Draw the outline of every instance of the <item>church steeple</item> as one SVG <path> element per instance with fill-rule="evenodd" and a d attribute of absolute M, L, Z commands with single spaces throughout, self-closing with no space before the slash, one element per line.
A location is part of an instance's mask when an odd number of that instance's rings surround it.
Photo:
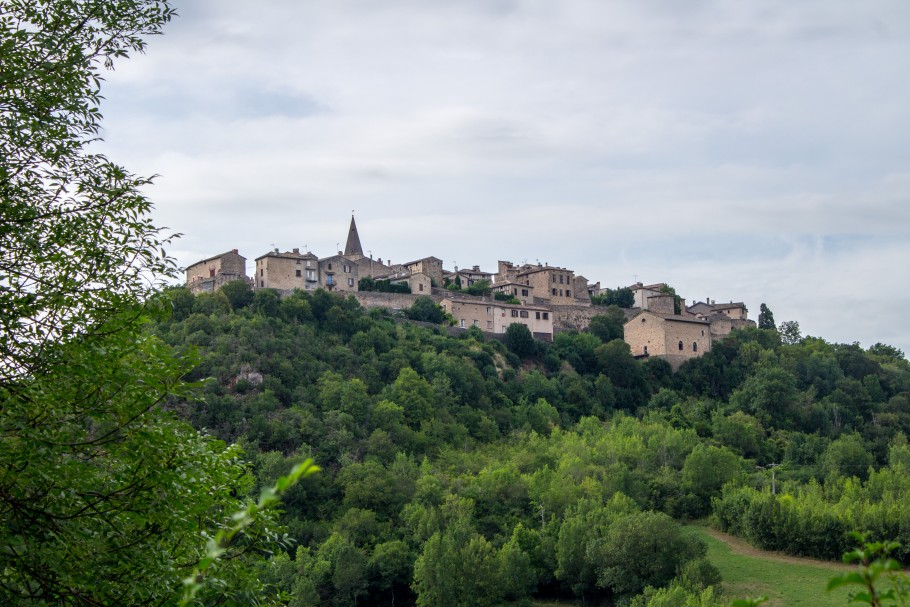
<path fill-rule="evenodd" d="M 353 212 L 348 236 L 344 252 L 344 256 L 362 257 L 364 256 L 359 236 L 353 214 Z"/>

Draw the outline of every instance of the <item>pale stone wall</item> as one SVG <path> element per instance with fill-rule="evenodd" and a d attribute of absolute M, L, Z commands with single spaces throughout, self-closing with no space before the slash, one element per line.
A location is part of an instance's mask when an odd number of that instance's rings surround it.
<path fill-rule="evenodd" d="M 624 339 L 629 345 L 633 356 L 658 356 L 666 358 L 676 368 L 686 360 L 700 356 L 711 350 L 711 333 L 708 323 L 679 316 L 664 317 L 648 311 L 644 311 L 624 324 Z"/>
<path fill-rule="evenodd" d="M 574 272 L 560 268 L 553 268 L 548 266 L 530 270 L 520 273 L 515 282 L 524 282 L 534 287 L 534 297 L 554 305 L 576 305 L 574 286 Z"/>
<path fill-rule="evenodd" d="M 257 258 L 254 280 L 254 288 L 269 288 L 289 291 L 296 289 L 312 291 L 319 286 L 319 270 L 317 258 L 312 253 L 302 254 L 296 248 L 294 251 L 282 253 L 272 252 Z"/>
<path fill-rule="evenodd" d="M 356 262 L 342 255 L 336 255 L 319 260 L 320 287 L 332 292 L 356 292 L 360 289 L 358 285 L 359 277 L 359 267 Z"/>
<path fill-rule="evenodd" d="M 408 278 L 408 284 L 411 290 L 412 294 L 419 295 L 430 295 L 432 290 L 432 283 L 430 277 L 422 273 L 413 273 Z"/>
<path fill-rule="evenodd" d="M 674 314 L 674 303 L 675 299 L 673 295 L 665 294 L 661 294 L 648 297 L 645 309 L 660 314 Z"/>
<path fill-rule="evenodd" d="M 443 277 L 442 260 L 434 257 L 429 257 L 404 264 L 406 269 L 412 273 L 422 273 L 428 275 L 440 288 L 443 284 Z"/>
<path fill-rule="evenodd" d="M 242 256 L 241 257 L 236 249 L 193 264 L 186 269 L 186 285 L 189 290 L 195 293 L 213 291 L 228 282 L 236 280 L 247 280 L 246 271 L 246 258 Z"/>
<path fill-rule="evenodd" d="M 554 331 L 558 332 L 574 330 L 583 331 L 587 329 L 593 316 L 604 315 L 606 312 L 605 308 L 597 306 L 562 305 L 558 306 L 550 305 L 548 308 L 553 312 L 554 322 Z M 623 309 L 627 320 L 639 312 L 637 309 Z"/>
<path fill-rule="evenodd" d="M 525 324 L 534 335 L 552 337 L 553 331 L 553 315 L 551 311 L 545 308 L 537 306 L 514 305 L 493 301 L 480 301 L 449 297 L 440 302 L 444 310 L 455 318 L 457 327 L 468 328 L 475 326 L 486 332 L 497 333 L 504 333 L 511 324 L 516 323 Z"/>

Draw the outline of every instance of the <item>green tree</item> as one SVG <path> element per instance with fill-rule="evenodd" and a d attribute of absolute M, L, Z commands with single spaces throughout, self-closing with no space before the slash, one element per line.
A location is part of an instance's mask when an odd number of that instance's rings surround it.
<path fill-rule="evenodd" d="M 762 303 L 760 307 L 760 313 L 758 319 L 758 329 L 775 330 L 776 327 L 772 311 L 767 307 L 765 303 Z"/>
<path fill-rule="evenodd" d="M 802 337 L 798 321 L 783 321 L 778 328 L 778 332 L 780 336 L 782 343 L 787 344 L 796 344 L 801 341 Z"/>
<path fill-rule="evenodd" d="M 445 313 L 440 306 L 435 303 L 429 296 L 418 296 L 410 308 L 406 310 L 406 315 L 409 319 L 426 322 L 441 324 L 445 321 Z"/>
<path fill-rule="evenodd" d="M 13 0 L 0 4 L 0 413 L 0 603 L 11 605 L 155 605 L 176 603 L 185 575 L 214 582 L 191 593 L 199 603 L 253 596 L 261 588 L 252 563 L 261 559 L 259 538 L 276 537 L 268 514 L 246 515 L 259 507 L 242 501 L 252 482 L 239 449 L 198 434 L 159 406 L 174 395 L 187 396 L 180 380 L 197 361 L 175 358 L 168 346 L 145 331 L 145 323 L 166 300 L 152 296 L 165 279 L 176 276 L 175 265 L 162 249 L 168 241 L 148 217 L 151 205 L 141 190 L 150 183 L 86 148 L 101 129 L 99 108 L 102 67 L 145 48 L 145 37 L 158 34 L 174 13 L 167 0 L 79 1 Z M 230 520 L 238 511 L 249 534 L 235 532 Z M 201 539 L 206 535 L 214 538 L 209 551 Z"/>
<path fill-rule="evenodd" d="M 227 298 L 231 305 L 231 309 L 236 311 L 247 307 L 254 301 L 254 293 L 249 283 L 245 280 L 234 280 L 222 285 L 221 290 Z"/>
<path fill-rule="evenodd" d="M 530 329 L 525 325 L 521 323 L 512 323 L 507 328 L 505 334 L 505 343 L 507 348 L 516 355 L 522 358 L 528 357 L 536 352 L 536 344 Z"/>
<path fill-rule="evenodd" d="M 610 306 L 606 311 L 606 313 L 594 316 L 590 319 L 588 330 L 599 338 L 604 343 L 617 339 L 623 339 L 624 333 L 625 315 L 619 307 L 615 306 Z"/>

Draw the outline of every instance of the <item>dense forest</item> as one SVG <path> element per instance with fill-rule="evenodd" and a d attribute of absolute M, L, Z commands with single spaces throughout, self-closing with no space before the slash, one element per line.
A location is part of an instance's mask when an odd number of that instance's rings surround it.
<path fill-rule="evenodd" d="M 405 604 L 430 605 L 490 605 L 542 597 L 659 605 L 661 586 L 704 604 L 723 604 L 711 587 L 718 579 L 699 540 L 682 532 L 679 521 L 704 518 L 762 548 L 835 560 L 852 547 L 851 529 L 902 542 L 904 561 L 910 548 L 910 448 L 910 366 L 903 353 L 887 345 L 832 344 L 814 337 L 785 340 L 773 329 L 741 330 L 673 373 L 663 360 L 636 361 L 621 338 L 621 314 L 607 308 L 587 332 L 559 332 L 551 344 L 509 334 L 503 343 L 472 330 L 453 338 L 443 328 L 410 322 L 323 291 L 285 296 L 235 283 L 218 293 L 194 296 L 181 287 L 167 292 L 174 313 L 150 327 L 156 337 L 200 361 L 187 378 L 197 383 L 198 399 L 176 399 L 167 405 L 198 428 L 244 448 L 259 486 L 267 486 L 297 461 L 313 457 L 324 469 L 286 494 L 282 520 L 295 547 L 274 557 L 261 575 L 275 588 L 294 593 L 293 605 Z"/>

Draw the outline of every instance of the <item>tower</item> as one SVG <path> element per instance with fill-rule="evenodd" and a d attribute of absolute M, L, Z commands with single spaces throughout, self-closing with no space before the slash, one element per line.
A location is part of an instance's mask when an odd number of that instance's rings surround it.
<path fill-rule="evenodd" d="M 363 251 L 353 214 L 352 217 L 349 232 L 344 252 L 345 256 L 355 259 L 364 257 Z"/>

